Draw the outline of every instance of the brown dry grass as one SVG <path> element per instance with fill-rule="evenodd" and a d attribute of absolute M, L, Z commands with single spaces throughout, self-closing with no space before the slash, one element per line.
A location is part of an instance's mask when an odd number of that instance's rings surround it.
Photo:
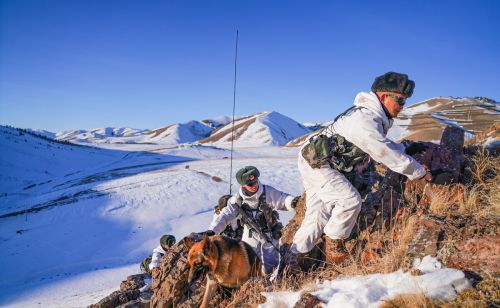
<path fill-rule="evenodd" d="M 404 295 L 397 296 L 396 298 L 390 300 L 384 301 L 385 302 L 379 306 L 382 308 L 428 308 L 441 307 L 442 303 L 434 301 L 426 296 L 422 293 L 418 294 Z"/>
<path fill-rule="evenodd" d="M 238 290 L 234 292 L 232 297 L 226 302 L 219 302 L 219 306 L 240 307 L 256 307 L 267 300 L 260 292 L 293 291 L 301 289 L 307 292 L 313 292 L 316 288 L 316 281 L 322 281 L 339 277 L 341 275 L 345 276 L 364 275 L 376 273 L 387 273 L 395 271 L 402 267 L 405 261 L 407 245 L 411 239 L 416 227 L 417 219 L 414 217 L 407 217 L 400 222 L 403 227 L 399 232 L 398 239 L 391 239 L 391 243 L 383 255 L 383 256 L 368 263 L 361 262 L 362 250 L 360 247 L 355 247 L 351 253 L 350 260 L 339 266 L 331 264 L 325 264 L 325 266 L 314 271 L 302 273 L 295 277 L 285 277 L 280 284 L 275 283 L 271 284 L 267 284 L 261 280 L 254 280 L 247 283 Z M 413 301 L 416 303 L 426 303 L 430 301 L 426 298 L 425 300 Z M 429 305 L 416 305 L 408 307 L 436 307 Z M 397 230 L 391 230 L 385 234 L 394 234 Z M 402 300 L 398 300 L 390 303 L 400 303 Z M 385 307 L 406 307 L 408 306 L 394 306 Z M 414 296 L 419 298 L 424 296 L 418 295 Z"/>
<path fill-rule="evenodd" d="M 458 213 L 464 215 L 474 215 L 478 216 L 493 215 L 500 215 L 500 157 L 488 155 L 486 152 L 480 152 L 472 157 L 472 163 L 469 167 L 469 171 L 471 178 L 471 182 L 466 185 L 455 185 L 441 189 L 431 188 L 433 196 L 430 203 L 430 212 L 437 215 L 446 215 L 452 213 Z"/>
<path fill-rule="evenodd" d="M 407 254 L 408 245 L 412 239 L 418 227 L 419 217 L 408 212 L 404 214 L 393 224 L 387 229 L 365 234 L 361 233 L 357 242 L 363 240 L 369 243 L 373 241 L 384 241 L 383 253 L 367 262 L 362 262 L 364 250 L 359 244 L 353 244 L 350 259 L 341 265 L 326 264 L 317 270 L 302 274 L 294 278 L 286 277 L 280 285 L 274 284 L 270 285 L 257 280 L 248 283 L 234 293 L 232 298 L 222 304 L 231 307 L 255 307 L 264 302 L 265 298 L 260 292 L 267 292 L 304 289 L 314 291 L 317 280 L 322 281 L 344 276 L 365 275 L 377 273 L 389 273 L 407 267 L 409 261 Z M 429 210 L 435 214 L 447 214 L 451 213 L 467 215 L 475 215 L 500 214 L 500 157 L 491 156 L 486 153 L 482 152 L 474 156 L 468 171 L 472 181 L 466 185 L 447 186 L 440 190 L 435 190 Z M 404 295 L 386 301 L 380 306 L 385 308 L 394 307 L 471 307 L 475 305 L 464 302 L 456 303 L 446 303 L 429 299 L 421 292 L 420 294 Z"/>
<path fill-rule="evenodd" d="M 212 132 L 211 135 L 199 141 L 199 143 L 207 143 L 216 142 L 221 140 L 225 138 L 225 141 L 231 141 L 233 137 L 232 136 L 232 122 Z M 238 140 L 238 139 L 248 128 L 252 124 L 256 121 L 258 115 L 241 118 L 235 121 L 234 132 L 234 140 Z"/>

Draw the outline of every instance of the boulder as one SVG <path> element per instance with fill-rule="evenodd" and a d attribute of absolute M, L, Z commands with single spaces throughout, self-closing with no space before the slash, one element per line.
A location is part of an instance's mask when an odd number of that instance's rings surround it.
<path fill-rule="evenodd" d="M 293 308 L 311 308 L 322 307 L 324 303 L 316 297 L 308 293 L 304 293 L 296 303 Z"/>
<path fill-rule="evenodd" d="M 122 281 L 120 285 L 120 290 L 112 292 L 111 294 L 102 299 L 98 303 L 88 306 L 92 308 L 104 308 L 127 307 L 149 307 L 149 300 L 152 294 L 150 288 L 145 287 L 146 285 L 145 279 L 149 279 L 150 278 L 149 274 L 139 274 L 128 276 L 126 280 Z"/>
<path fill-rule="evenodd" d="M 151 307 L 157 307 L 161 308 L 168 307 L 198 307 L 202 300 L 205 288 L 206 281 L 205 277 L 189 286 L 187 281 L 189 270 L 187 263 L 188 250 L 184 243 L 186 237 L 173 246 L 173 252 L 163 255 L 159 268 L 153 272 L 152 277 L 153 278 L 152 285 L 153 295 L 151 299 Z"/>

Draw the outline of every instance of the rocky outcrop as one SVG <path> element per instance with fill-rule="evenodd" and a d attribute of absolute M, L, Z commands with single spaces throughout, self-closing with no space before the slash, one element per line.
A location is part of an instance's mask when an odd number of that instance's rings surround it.
<path fill-rule="evenodd" d="M 160 308 L 167 307 L 197 307 L 201 302 L 205 288 L 206 278 L 203 277 L 189 286 L 187 281 L 189 270 L 187 263 L 188 248 L 184 245 L 185 238 L 173 246 L 173 252 L 163 256 L 159 269 L 154 271 L 152 275 L 153 281 L 152 285 L 153 295 L 151 301 L 151 307 L 156 307 Z M 194 235 L 190 236 L 194 240 L 202 240 Z"/>
<path fill-rule="evenodd" d="M 424 142 L 425 150 L 414 155 L 415 159 L 426 166 L 433 175 L 433 181 L 417 180 L 409 180 L 378 164 L 373 164 L 363 173 L 346 175 L 359 191 L 363 199 L 363 206 L 351 239 L 346 243 L 346 247 L 353 255 L 347 262 L 361 262 L 369 265 L 394 252 L 396 247 L 402 249 L 402 261 L 397 268 L 409 269 L 414 260 L 429 255 L 438 257 L 445 266 L 460 269 L 477 282 L 483 279 L 492 279 L 494 285 L 498 285 L 500 269 L 500 221 L 497 216 L 473 215 L 459 215 L 452 210 L 441 213 L 432 212 L 431 207 L 436 198 L 446 198 L 448 203 L 463 200 L 466 193 L 466 185 L 473 179 L 467 171 L 472 164 L 463 151 L 463 131 L 456 128 L 445 128 L 440 145 Z M 151 295 L 150 307 L 197 307 L 201 301 L 205 287 L 204 276 L 189 287 L 187 283 L 187 248 L 183 245 L 184 239 L 173 247 L 173 252 L 165 255 L 159 268 L 152 273 Z M 130 278 L 122 284 L 120 293 L 114 293 L 93 307 L 142 307 L 141 294 L 138 290 L 144 289 L 141 279 Z M 300 267 L 305 271 L 325 266 L 325 238 L 319 238 L 313 251 L 298 259 Z M 304 193 L 298 201 L 295 215 L 283 230 L 282 243 L 286 245 L 290 244 L 304 217 L 306 206 Z M 219 293 L 213 301 L 228 306 L 238 306 L 248 301 L 242 294 L 236 298 Z M 311 294 L 303 294 L 296 307 L 316 307 L 322 304 Z M 249 282 L 240 288 L 240 291 L 247 288 L 248 294 L 260 294 L 258 287 Z M 191 234 L 192 240 L 198 240 L 196 234 Z M 498 290 L 489 292 L 498 295 Z M 492 299 L 488 294 L 487 301 Z"/>
<path fill-rule="evenodd" d="M 91 308 L 113 308 L 117 307 L 124 308 L 129 308 L 150 307 L 150 300 L 152 293 L 150 288 L 146 284 L 145 280 L 151 278 L 148 273 L 128 276 L 127 279 L 120 284 L 120 290 L 114 292 L 101 300 L 96 304 L 89 306 Z"/>
<path fill-rule="evenodd" d="M 308 293 L 303 293 L 300 298 L 294 306 L 294 308 L 311 308 L 322 307 L 324 303 L 321 301 L 316 297 Z"/>
<path fill-rule="evenodd" d="M 432 183 L 422 180 L 408 180 L 404 177 L 391 171 L 380 165 L 373 166 L 363 174 L 348 175 L 363 197 L 363 206 L 351 240 L 346 245 L 351 252 L 358 251 L 360 262 L 369 263 L 379 258 L 394 247 L 394 243 L 401 244 L 404 231 L 411 236 L 407 240 L 406 254 L 407 264 L 411 265 L 413 260 L 428 255 L 439 257 L 447 266 L 457 268 L 470 273 L 477 278 L 498 277 L 500 260 L 499 220 L 495 217 L 436 216 L 429 212 L 429 205 L 434 199 L 446 193 L 447 202 L 454 198 L 458 200 L 464 197 L 466 183 L 471 181 L 465 169 L 471 164 L 463 153 L 463 130 L 453 127 L 449 127 L 444 130 L 440 144 L 422 143 L 426 147 L 425 151 L 414 155 L 414 158 L 429 169 L 433 175 Z M 295 216 L 285 228 L 282 242 L 291 243 L 294 235 L 301 223 L 305 213 L 305 194 L 298 203 Z M 306 255 L 306 260 L 317 259 L 319 266 L 326 257 L 321 253 L 313 257 Z M 324 247 L 323 239 L 319 239 L 316 247 Z M 301 264 L 303 269 L 311 268 L 311 264 Z M 402 231 L 410 224 L 414 227 L 410 230 Z M 317 249 L 323 253 L 325 249 Z"/>

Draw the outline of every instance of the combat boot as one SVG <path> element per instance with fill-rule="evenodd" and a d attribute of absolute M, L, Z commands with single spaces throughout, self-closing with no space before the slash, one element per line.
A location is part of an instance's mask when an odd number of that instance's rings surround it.
<path fill-rule="evenodd" d="M 285 273 L 288 276 L 294 276 L 301 272 L 301 269 L 298 263 L 298 258 L 299 254 L 294 252 L 290 249 L 290 245 L 285 244 L 280 246 L 279 262 L 277 267 L 272 274 L 270 278 L 271 282 L 276 281 L 280 282 L 283 277 Z"/>
<path fill-rule="evenodd" d="M 337 239 L 332 239 L 326 236 L 325 237 L 325 261 L 329 263 L 336 264 L 340 264 L 348 258 L 349 254 L 345 247 L 345 240 Z"/>

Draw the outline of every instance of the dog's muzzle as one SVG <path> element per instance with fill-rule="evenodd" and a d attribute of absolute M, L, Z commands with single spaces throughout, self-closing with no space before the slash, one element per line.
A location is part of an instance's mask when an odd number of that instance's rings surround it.
<path fill-rule="evenodd" d="M 206 266 L 199 266 L 194 269 L 191 269 L 190 272 L 188 279 L 188 285 L 191 286 L 196 283 L 201 281 L 205 278 L 206 274 L 208 271 L 208 267 Z"/>

